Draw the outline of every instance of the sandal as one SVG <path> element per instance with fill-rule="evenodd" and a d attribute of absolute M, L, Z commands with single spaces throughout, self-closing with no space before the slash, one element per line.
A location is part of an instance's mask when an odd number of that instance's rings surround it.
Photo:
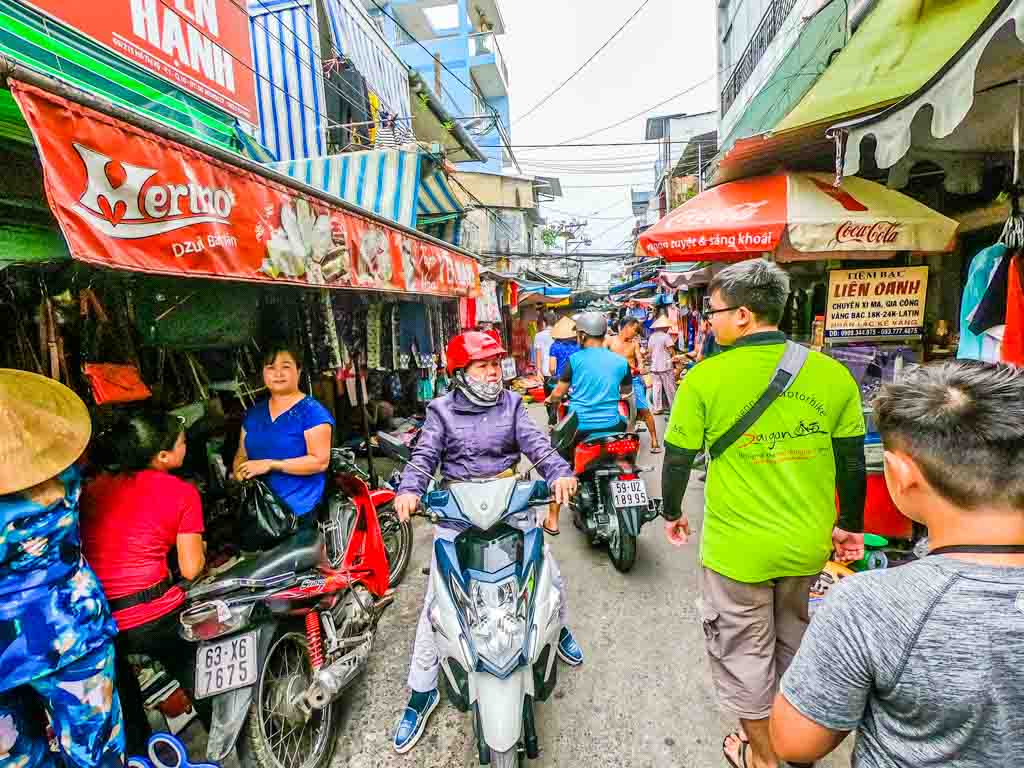
<path fill-rule="evenodd" d="M 550 529 L 545 523 L 542 527 L 543 531 L 552 537 L 560 535 L 560 530 Z"/>
<path fill-rule="evenodd" d="M 649 452 L 652 454 L 657 454 L 662 452 L 662 448 L 659 444 L 659 446 L 655 446 L 651 447 Z"/>
<path fill-rule="evenodd" d="M 732 768 L 748 768 L 747 756 L 747 752 L 749 748 L 749 742 L 744 740 L 739 732 L 734 732 L 723 739 L 722 746 L 723 756 Z M 727 743 L 731 737 L 737 738 L 739 745 L 739 750 L 738 752 L 739 762 L 737 762 L 731 757 L 727 751 Z"/>

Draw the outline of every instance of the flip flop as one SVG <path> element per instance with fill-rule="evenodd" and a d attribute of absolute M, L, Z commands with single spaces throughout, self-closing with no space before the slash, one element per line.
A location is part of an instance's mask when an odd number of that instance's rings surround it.
<path fill-rule="evenodd" d="M 545 525 L 541 525 L 544 532 L 551 536 L 556 536 L 560 535 L 560 530 L 556 530 L 549 528 Z"/>
<path fill-rule="evenodd" d="M 740 733 L 736 732 L 731 734 L 723 739 L 722 746 L 723 755 L 728 763 L 733 768 L 748 768 L 747 757 L 746 757 L 749 746 L 749 742 L 743 740 Z M 739 741 L 739 762 L 737 762 L 728 754 L 726 745 L 730 737 L 736 737 Z"/>
<path fill-rule="evenodd" d="M 652 454 L 657 454 L 662 452 L 662 447 L 660 446 L 653 446 L 655 447 L 651 447 L 649 452 Z"/>

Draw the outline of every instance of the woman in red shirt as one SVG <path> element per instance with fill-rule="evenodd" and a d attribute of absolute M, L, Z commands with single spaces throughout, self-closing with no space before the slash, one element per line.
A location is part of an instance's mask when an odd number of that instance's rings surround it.
<path fill-rule="evenodd" d="M 169 473 L 181 467 L 187 452 L 183 425 L 175 416 L 161 415 L 138 415 L 115 430 L 112 444 L 118 472 L 102 474 L 85 487 L 81 500 L 82 551 L 103 586 L 120 633 L 115 639 L 118 661 L 118 683 L 121 694 L 130 753 L 150 735 L 136 681 L 124 659 L 126 654 L 144 653 L 160 661 L 179 682 L 191 689 L 195 651 L 178 636 L 178 610 L 185 600 L 185 591 L 174 585 L 167 558 L 173 549 L 181 577 L 190 581 L 199 575 L 205 566 L 204 524 L 199 493 L 195 487 Z"/>

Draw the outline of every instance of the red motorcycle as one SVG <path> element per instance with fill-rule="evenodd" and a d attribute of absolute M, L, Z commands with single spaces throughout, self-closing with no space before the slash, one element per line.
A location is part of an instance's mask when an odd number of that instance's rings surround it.
<path fill-rule="evenodd" d="M 379 620 L 394 596 L 389 587 L 389 565 L 377 510 L 391 502 L 395 493 L 385 489 L 370 491 L 362 473 L 344 453 L 334 452 L 328 498 L 318 525 L 305 528 L 267 552 L 241 562 L 206 582 L 189 588 L 187 605 L 180 617 L 183 638 L 197 643 L 193 697 L 213 700 L 207 759 L 221 762 L 236 748 L 243 764 L 267 768 L 324 768 L 331 760 L 340 727 L 338 698 L 366 666 Z"/>

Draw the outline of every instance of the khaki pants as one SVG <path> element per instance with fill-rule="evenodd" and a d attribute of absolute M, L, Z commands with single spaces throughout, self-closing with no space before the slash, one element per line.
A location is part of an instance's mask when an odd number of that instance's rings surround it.
<path fill-rule="evenodd" d="M 741 719 L 758 720 L 768 717 L 781 678 L 793 659 L 808 625 L 808 606 L 809 590 L 816 576 L 783 578 L 757 583 L 738 582 L 702 566 L 701 571 L 701 598 L 698 603 L 712 675 L 721 706 Z"/>

